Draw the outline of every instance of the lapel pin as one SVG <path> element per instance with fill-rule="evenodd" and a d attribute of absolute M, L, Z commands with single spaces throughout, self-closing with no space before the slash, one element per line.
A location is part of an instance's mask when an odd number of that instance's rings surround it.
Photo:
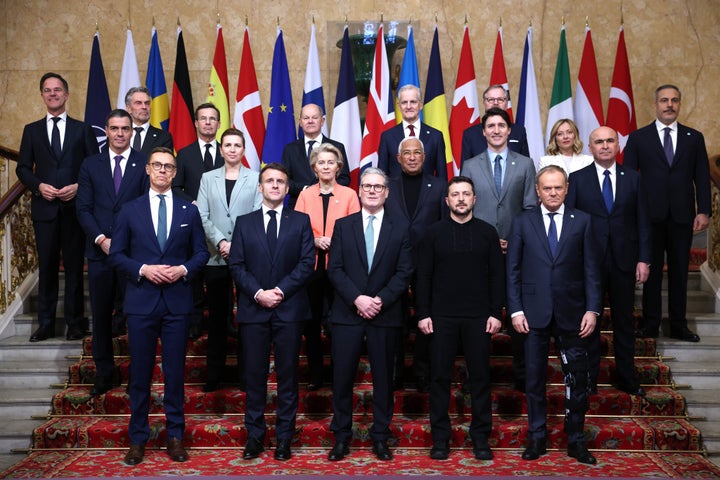
<path fill-rule="evenodd" d="M 131 166 L 134 167 L 137 165 L 134 163 L 132 163 Z"/>
<path fill-rule="evenodd" d="M 184 205 L 181 207 L 184 209 L 188 208 Z"/>
<path fill-rule="evenodd" d="M 574 214 L 570 214 L 570 217 L 573 218 L 574 218 Z"/>

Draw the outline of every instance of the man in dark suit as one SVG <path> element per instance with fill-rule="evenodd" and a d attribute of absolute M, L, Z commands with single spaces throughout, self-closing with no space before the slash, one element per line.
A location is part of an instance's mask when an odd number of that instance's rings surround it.
<path fill-rule="evenodd" d="M 463 132 L 461 156 L 461 162 L 476 156 L 483 152 L 487 149 L 487 142 L 483 132 L 482 123 L 468 128 Z M 508 107 L 509 92 L 501 85 L 490 85 L 483 93 L 482 99 L 485 111 L 486 112 L 491 108 L 499 108 L 506 111 Z M 509 149 L 526 157 L 530 156 L 528 147 L 526 129 L 521 125 L 513 124 L 511 129 L 508 141 L 508 145 Z"/>
<path fill-rule="evenodd" d="M 281 163 L 287 169 L 290 181 L 289 190 L 288 208 L 294 209 L 298 196 L 303 189 L 318 182 L 318 178 L 311 168 L 309 159 L 311 151 L 324 143 L 329 143 L 339 149 L 342 155 L 343 165 L 336 182 L 344 186 L 350 186 L 350 176 L 346 152 L 343 144 L 328 138 L 321 131 L 325 120 L 320 107 L 314 104 L 308 104 L 302 107 L 300 118 L 300 126 L 304 134 L 302 137 L 285 145 L 281 159 Z"/>
<path fill-rule="evenodd" d="M 568 196 L 565 201 L 566 208 L 577 208 L 592 216 L 593 235 L 597 242 L 601 261 L 603 292 L 608 292 L 612 321 L 617 385 L 621 390 L 644 397 L 645 391 L 639 384 L 635 373 L 634 362 L 635 345 L 633 312 L 636 283 L 644 283 L 648 277 L 651 254 L 650 233 L 650 222 L 645 193 L 640 185 L 640 174 L 616 164 L 619 143 L 617 133 L 609 127 L 599 127 L 589 135 L 589 149 L 594 158 L 594 163 L 570 175 Z M 600 329 L 596 328 L 589 340 L 591 390 L 596 387 L 600 361 Z"/>
<path fill-rule="evenodd" d="M 96 380 L 90 391 L 91 395 L 100 395 L 111 389 L 115 370 L 112 340 L 112 315 L 116 296 L 124 297 L 124 282 L 109 264 L 108 256 L 113 236 L 113 229 L 122 205 L 137 198 L 145 193 L 148 187 L 148 177 L 145 171 L 146 156 L 130 148 L 130 139 L 132 135 L 131 117 L 124 109 L 111 111 L 106 120 L 107 148 L 104 152 L 86 159 L 81 166 L 78 183 L 77 218 L 87 237 L 85 252 L 88 262 L 88 272 L 92 317 L 92 353 L 96 368 Z"/>
<path fill-rule="evenodd" d="M 447 180 L 447 169 L 444 138 L 440 131 L 420 121 L 420 113 L 423 106 L 420 89 L 412 85 L 405 85 L 398 90 L 398 103 L 402 116 L 402 122 L 381 134 L 378 152 L 378 160 L 377 167 L 382 170 L 391 178 L 399 176 L 401 172 L 400 166 L 396 160 L 398 152 L 398 147 L 402 139 L 408 137 L 419 137 L 424 146 L 425 156 L 423 171 L 429 175 L 438 177 Z"/>
<path fill-rule="evenodd" d="M 380 461 L 392 460 L 392 455 L 387 445 L 393 413 L 394 398 L 392 385 L 393 365 L 396 338 L 401 332 L 403 317 L 401 297 L 406 291 L 413 269 L 412 257 L 407 224 L 401 217 L 394 218 L 383 208 L 389 192 L 386 174 L 380 169 L 371 167 L 363 171 L 360 180 L 360 200 L 362 207 L 360 212 L 338 220 L 335 225 L 329 257 L 328 274 L 335 291 L 330 320 L 332 324 L 333 398 L 334 415 L 331 424 L 331 429 L 335 435 L 335 444 L 328 457 L 329 461 L 339 461 L 349 453 L 349 444 L 352 438 L 352 408 L 353 386 L 363 343 L 365 339 L 372 372 L 373 390 L 373 423 L 370 429 L 370 436 L 373 442 L 372 451 Z"/>
<path fill-rule="evenodd" d="M 664 332 L 672 338 L 692 342 L 699 342 L 699 336 L 688 328 L 686 316 L 688 265 L 693 232 L 699 232 L 707 228 L 711 211 L 710 177 L 707 151 L 702 133 L 677 122 L 681 104 L 681 93 L 678 87 L 671 85 L 662 85 L 655 90 L 655 106 L 657 119 L 653 123 L 630 133 L 624 153 L 624 164 L 626 168 L 640 171 L 641 179 L 651 210 L 652 264 L 649 277 L 644 286 L 642 306 L 644 327 L 637 334 L 641 337 L 658 337 L 662 315 L 662 277 L 666 253 L 668 270 L 668 303 L 670 332 Z"/>
<path fill-rule="evenodd" d="M 171 188 L 172 178 L 177 170 L 173 151 L 161 146 L 151 152 L 146 168 L 150 186 L 149 193 L 127 203 L 122 207 L 114 229 L 109 259 L 110 263 L 126 280 L 124 310 L 128 317 L 129 346 L 131 358 L 129 388 L 131 414 L 129 425 L 130 447 L 124 458 L 126 464 L 135 465 L 143 461 L 145 445 L 150 435 L 148 417 L 152 376 L 156 362 L 157 341 L 161 340 L 164 383 L 163 404 L 166 418 L 167 452 L 172 461 L 183 462 L 189 458 L 182 443 L 185 428 L 184 413 L 184 382 L 187 318 L 193 307 L 190 280 L 204 267 L 209 257 L 198 209 L 190 203 L 173 196 Z"/>
<path fill-rule="evenodd" d="M 173 140 L 170 133 L 150 125 L 151 107 L 152 98 L 149 91 L 146 87 L 134 87 L 129 89 L 125 97 L 126 109 L 130 114 L 133 120 L 133 136 L 131 144 L 132 148 L 136 150 L 141 151 L 147 155 L 155 148 L 161 146 L 173 150 Z"/>
<path fill-rule="evenodd" d="M 418 137 L 407 137 L 400 141 L 397 160 L 401 168 L 401 175 L 389 180 L 389 192 L 385 207 L 391 218 L 403 218 L 408 224 L 411 243 L 414 253 L 428 226 L 440 220 L 446 214 L 445 193 L 447 186 L 445 181 L 423 172 L 425 156 L 423 143 Z M 416 379 L 417 390 L 427 393 L 429 386 L 429 336 L 419 335 L 415 337 L 413 357 L 413 369 Z M 399 335 L 396 347 L 396 355 L 394 385 L 396 389 L 402 388 L 403 380 L 405 335 Z M 410 318 L 410 308 L 408 295 L 404 295 L 403 300 L 407 326 L 416 327 L 418 322 Z M 411 289 L 414 290 L 414 279 L 411 283 Z M 418 260 L 415 255 L 414 262 Z"/>
<path fill-rule="evenodd" d="M 290 444 L 294 434 L 298 400 L 298 367 L 301 336 L 305 322 L 311 317 L 310 305 L 305 285 L 313 272 L 315 263 L 315 248 L 310 220 L 307 214 L 283 208 L 284 199 L 288 191 L 288 173 L 281 164 L 274 163 L 264 166 L 259 179 L 259 190 L 263 197 L 262 208 L 237 218 L 232 238 L 228 263 L 238 290 L 237 320 L 243 347 L 247 389 L 245 423 L 248 436 L 243 459 L 257 458 L 263 450 L 266 431 L 265 410 L 266 406 L 270 351 L 273 346 L 275 371 L 277 378 L 277 415 L 275 424 L 277 444 L 274 456 L 275 460 L 287 460 L 291 458 Z"/>
<path fill-rule="evenodd" d="M 528 445 L 521 457 L 525 460 L 534 460 L 546 453 L 546 413 L 547 409 L 546 384 L 549 344 L 551 335 L 555 338 L 565 379 L 566 390 L 565 407 L 565 432 L 568 437 L 567 454 L 582 463 L 595 464 L 596 460 L 587 450 L 584 439 L 585 414 L 589 406 L 588 397 L 589 378 L 587 348 L 587 340 L 595 328 L 602 306 L 600 266 L 589 214 L 567 207 L 563 204 L 568 188 L 566 172 L 560 167 L 551 164 L 537 173 L 537 192 L 542 204 L 514 218 L 508 242 L 506 263 L 507 275 L 507 310 L 517 331 L 528 335 L 526 343 L 526 395 L 528 407 Z"/>
<path fill-rule="evenodd" d="M 39 266 L 38 305 L 38 318 L 39 328 L 33 332 L 30 338 L 31 343 L 55 337 L 55 322 L 59 283 L 58 275 L 61 251 L 65 276 L 64 317 L 67 328 L 66 339 L 77 340 L 85 336 L 84 318 L 83 257 L 82 252 L 85 239 L 76 217 L 75 198 L 78 187 L 77 181 L 81 163 L 86 157 L 98 153 L 98 145 L 91 127 L 68 116 L 66 112 L 66 103 L 69 96 L 68 83 L 58 73 L 48 72 L 40 79 L 40 92 L 47 109 L 46 117 L 25 126 L 21 142 L 16 173 L 19 179 L 32 193 L 31 209 Z"/>

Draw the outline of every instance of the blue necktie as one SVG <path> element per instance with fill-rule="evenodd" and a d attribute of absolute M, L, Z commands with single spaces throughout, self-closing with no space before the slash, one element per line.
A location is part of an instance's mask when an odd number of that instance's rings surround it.
<path fill-rule="evenodd" d="M 59 159 L 62 153 L 62 150 L 59 130 L 58 123 L 61 119 L 60 117 L 53 117 L 52 120 L 54 122 L 52 130 L 51 141 L 51 145 L 54 152 L 57 158 Z"/>
<path fill-rule="evenodd" d="M 496 155 L 494 162 L 494 181 L 498 196 L 499 197 L 501 193 L 502 185 L 502 176 L 501 159 L 502 159 L 501 155 Z"/>
<path fill-rule="evenodd" d="M 161 250 L 163 250 L 167 239 L 167 212 L 165 200 L 165 195 L 162 194 L 158 195 L 159 201 L 157 233 L 158 242 Z"/>
<path fill-rule="evenodd" d="M 554 259 L 556 254 L 558 243 L 558 238 L 556 225 L 554 219 L 556 212 L 551 212 L 553 213 L 548 213 L 549 219 L 550 217 L 550 222 L 548 230 L 548 242 L 551 253 Z"/>
<path fill-rule="evenodd" d="M 612 184 L 610 178 L 610 174 L 609 170 L 605 170 L 604 175 L 605 177 L 602 186 L 602 196 L 608 213 L 611 213 L 613 205 L 613 199 Z"/>
<path fill-rule="evenodd" d="M 273 210 L 268 210 L 267 214 L 271 217 L 268 222 L 266 233 L 268 244 L 269 249 L 272 256 L 274 256 L 276 248 L 277 242 L 277 221 L 276 217 L 277 211 Z"/>
<path fill-rule="evenodd" d="M 368 224 L 366 228 L 364 233 L 365 239 L 367 256 L 368 264 L 368 273 L 371 269 L 374 253 L 374 229 L 373 222 L 376 217 L 373 215 L 368 216 Z"/>
<path fill-rule="evenodd" d="M 666 158 L 668 165 L 672 165 L 673 161 L 674 154 L 671 135 L 670 136 L 671 128 L 666 126 L 664 129 L 665 132 L 663 144 L 663 148 Z"/>

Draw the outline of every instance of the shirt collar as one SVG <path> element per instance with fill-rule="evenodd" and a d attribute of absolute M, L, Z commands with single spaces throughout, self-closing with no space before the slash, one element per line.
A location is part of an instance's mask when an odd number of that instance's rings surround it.
<path fill-rule="evenodd" d="M 564 214 L 565 207 L 564 203 L 553 213 L 556 213 L 563 217 Z M 541 203 L 540 205 L 541 211 L 543 215 L 544 216 L 553 212 L 551 212 Z"/>
<path fill-rule="evenodd" d="M 149 189 L 149 193 L 151 198 L 156 197 L 162 194 L 163 195 L 165 196 L 166 201 L 168 201 L 172 199 L 172 190 L 171 188 L 164 192 L 159 192 L 150 187 Z"/>
<path fill-rule="evenodd" d="M 267 215 L 268 210 L 272 210 L 276 211 L 278 216 L 281 216 L 283 209 L 283 204 L 282 204 L 277 207 L 273 209 L 272 209 L 263 203 L 261 205 L 263 215 Z"/>
<path fill-rule="evenodd" d="M 617 163 L 615 162 L 608 168 L 607 169 L 603 167 L 596 162 L 593 162 L 595 166 L 599 176 L 604 176 L 604 171 L 609 169 L 611 176 L 615 177 L 616 175 L 616 169 Z"/>
<path fill-rule="evenodd" d="M 660 132 L 664 134 L 664 128 L 669 127 L 670 127 L 671 131 L 673 132 L 677 132 L 678 128 L 678 122 L 676 121 L 668 125 L 663 124 L 663 123 L 656 119 L 655 121 L 656 129 Z"/>
<path fill-rule="evenodd" d="M 379 212 L 374 213 L 375 219 L 381 222 L 384 216 L 384 207 L 377 211 Z M 363 208 L 362 208 L 361 212 L 362 212 L 363 223 L 365 223 L 370 215 L 371 215 L 368 211 Z M 374 224 L 377 225 L 379 224 Z"/>
<path fill-rule="evenodd" d="M 61 114 L 57 115 L 53 115 L 48 112 L 46 115 L 46 121 L 48 122 L 52 121 L 52 118 L 58 117 L 62 119 L 63 121 L 67 121 L 67 112 L 65 111 L 64 110 Z"/>

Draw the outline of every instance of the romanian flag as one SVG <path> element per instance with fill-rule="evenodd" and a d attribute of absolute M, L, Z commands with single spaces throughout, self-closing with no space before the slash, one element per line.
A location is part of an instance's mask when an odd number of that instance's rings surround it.
<path fill-rule="evenodd" d="M 146 86 L 150 92 L 151 98 L 151 109 L 150 124 L 157 128 L 168 130 L 169 122 L 169 104 L 163 66 L 158 41 L 156 27 L 152 28 L 151 42 L 146 79 Z"/>
<path fill-rule="evenodd" d="M 231 126 L 229 111 L 228 88 L 228 79 L 226 57 L 221 25 L 217 23 L 217 37 L 215 49 L 208 87 L 208 91 L 207 102 L 211 103 L 220 111 L 220 125 L 216 136 L 219 141 L 223 132 Z"/>

